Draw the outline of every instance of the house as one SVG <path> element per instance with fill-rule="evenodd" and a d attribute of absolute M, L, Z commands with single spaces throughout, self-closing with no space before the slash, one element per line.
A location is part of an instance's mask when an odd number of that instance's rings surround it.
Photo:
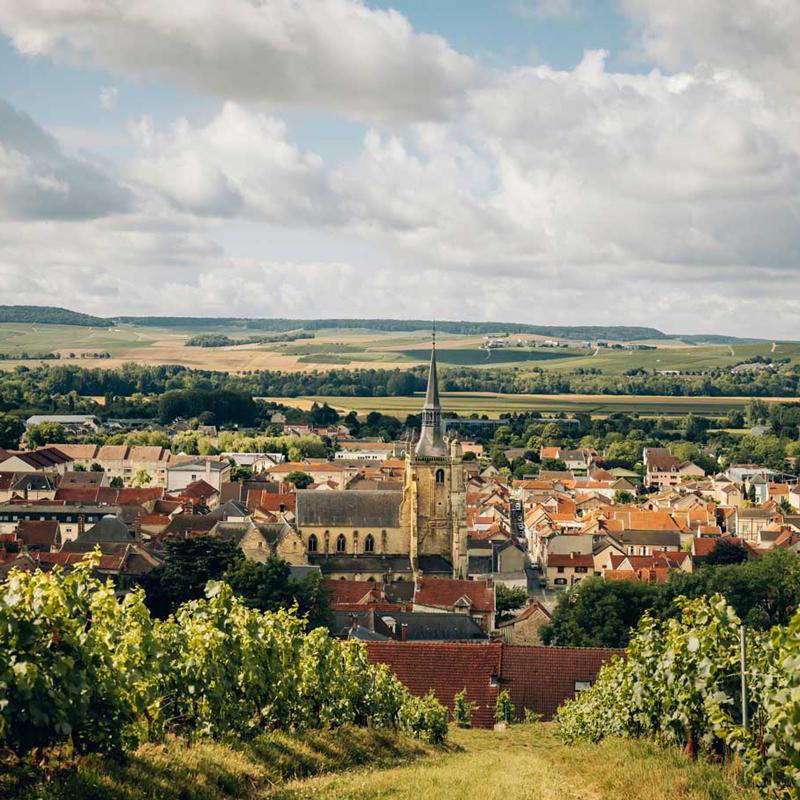
<path fill-rule="evenodd" d="M 20 522 L 24 520 L 58 520 L 59 535 L 62 542 L 77 539 L 89 527 L 97 523 L 106 515 L 118 516 L 122 511 L 120 507 L 101 505 L 70 506 L 61 504 L 50 504 L 43 503 L 0 504 L 0 533 L 12 533 Z"/>
<path fill-rule="evenodd" d="M 221 492 L 222 484 L 230 481 L 230 462 L 204 457 L 173 463 L 166 470 L 166 487 L 168 492 L 177 493 L 196 481 L 201 480 L 218 492 Z"/>
<path fill-rule="evenodd" d="M 697 465 L 691 462 L 681 462 L 676 457 L 672 455 L 668 448 L 643 448 L 643 460 L 645 468 L 645 474 L 644 485 L 650 487 L 655 487 L 660 491 L 672 487 L 678 487 L 684 480 L 696 477 L 705 477 L 705 471 Z"/>
<path fill-rule="evenodd" d="M 526 607 L 516 616 L 510 620 L 500 623 L 498 627 L 506 643 L 514 645 L 542 645 L 540 634 L 540 628 L 544 625 L 549 623 L 551 615 L 547 608 L 538 601 L 531 599 Z"/>
<path fill-rule="evenodd" d="M 69 469 L 71 469 L 72 459 L 60 450 L 53 447 L 46 447 L 31 451 L 20 451 L 7 453 L 7 457 L 0 463 L 0 471 L 5 472 L 31 473 L 36 472 L 48 472 L 61 475 Z"/>
<path fill-rule="evenodd" d="M 547 561 L 544 567 L 544 575 L 547 588 L 564 589 L 569 589 L 586 577 L 594 574 L 594 561 L 591 554 L 570 553 L 566 554 L 551 554 L 547 556 Z"/>
<path fill-rule="evenodd" d="M 16 540 L 19 545 L 24 547 L 29 551 L 46 551 L 57 550 L 61 545 L 58 520 L 53 519 L 47 520 L 23 520 L 18 523 L 15 533 Z"/>
<path fill-rule="evenodd" d="M 220 521 L 211 529 L 210 534 L 236 543 L 248 559 L 264 563 L 270 558 L 278 558 L 290 564 L 299 565 L 307 563 L 302 541 L 297 533 L 285 522 L 273 523 L 258 523 L 252 520 L 244 521 Z"/>
<path fill-rule="evenodd" d="M 447 611 L 468 615 L 474 619 L 484 631 L 488 632 L 494 629 L 496 604 L 495 599 L 495 587 L 492 579 L 478 580 L 461 580 L 426 577 L 418 577 L 415 586 L 413 608 L 414 612 Z"/>
<path fill-rule="evenodd" d="M 31 502 L 43 500 L 52 500 L 56 494 L 56 489 L 54 484 L 55 476 L 46 473 L 34 472 L 0 472 L 0 502 L 7 502 L 14 498 L 20 498 L 26 502 Z"/>

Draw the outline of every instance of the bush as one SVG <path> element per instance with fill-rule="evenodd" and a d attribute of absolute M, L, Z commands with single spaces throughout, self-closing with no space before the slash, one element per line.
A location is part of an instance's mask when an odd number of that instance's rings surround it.
<path fill-rule="evenodd" d="M 495 705 L 495 718 L 496 722 L 501 723 L 512 724 L 514 720 L 514 708 L 509 694 L 507 690 L 503 690 L 498 693 Z"/>
<path fill-rule="evenodd" d="M 454 695 L 454 710 L 453 712 L 455 720 L 459 728 L 469 728 L 473 725 L 471 721 L 473 712 L 479 706 L 475 703 L 468 701 L 466 687 L 462 690 Z"/>
<path fill-rule="evenodd" d="M 747 642 L 749 727 L 744 727 L 741 713 L 739 616 L 721 595 L 694 600 L 678 599 L 682 617 L 661 623 L 646 613 L 623 658 L 615 658 L 602 669 L 592 688 L 562 706 L 557 714 L 561 737 L 568 742 L 583 740 L 597 741 L 608 736 L 651 737 L 661 742 L 686 747 L 690 754 L 705 753 L 716 757 L 729 751 L 738 755 L 751 779 L 774 796 L 797 797 L 800 786 L 800 612 L 785 627 L 775 627 L 769 634 L 748 631 Z"/>
<path fill-rule="evenodd" d="M 113 584 L 96 579 L 88 560 L 66 575 L 58 567 L 50 574 L 13 572 L 0 589 L 0 748 L 9 747 L 22 754 L 34 748 L 70 741 L 79 751 L 121 752 L 171 731 L 189 736 L 250 737 L 262 731 L 353 724 L 397 727 L 437 744 L 447 733 L 447 710 L 432 697 L 414 698 L 384 666 L 370 666 L 363 643 L 333 640 L 324 627 L 305 633 L 305 622 L 292 611 L 263 612 L 246 606 L 224 582 L 209 582 L 205 598 L 186 602 L 163 622 L 151 618 L 140 589 L 118 601 Z"/>

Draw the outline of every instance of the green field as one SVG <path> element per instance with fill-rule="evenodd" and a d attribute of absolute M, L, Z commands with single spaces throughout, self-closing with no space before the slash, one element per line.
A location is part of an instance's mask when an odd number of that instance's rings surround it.
<path fill-rule="evenodd" d="M 187 338 L 205 333 L 223 334 L 235 339 L 243 336 L 242 328 L 185 329 L 123 324 L 107 328 L 92 328 L 67 325 L 0 323 L 0 355 L 58 352 L 64 359 L 74 352 L 83 366 L 113 367 L 130 360 L 145 364 L 180 364 L 190 367 L 234 372 L 256 370 L 304 371 L 328 367 L 367 368 L 424 366 L 430 358 L 429 335 L 425 331 L 392 332 L 351 329 L 322 329 L 314 331 L 314 339 L 300 342 L 251 344 L 215 348 L 185 347 Z M 800 343 L 688 345 L 672 340 L 659 341 L 653 350 L 636 350 L 601 348 L 590 350 L 576 347 L 553 349 L 532 345 L 545 341 L 540 337 L 525 337 L 526 346 L 485 350 L 482 335 L 441 334 L 438 338 L 438 355 L 443 371 L 450 367 L 473 367 L 492 370 L 517 370 L 523 373 L 532 368 L 570 372 L 579 369 L 595 369 L 606 375 L 620 375 L 635 369 L 693 372 L 726 368 L 758 355 L 800 363 Z M 94 352 L 109 352 L 113 358 L 104 361 L 83 357 Z M 14 360 L 0 362 L 0 369 L 12 368 Z"/>
<path fill-rule="evenodd" d="M 437 360 L 440 364 L 447 365 L 489 367 L 530 362 L 551 361 L 561 361 L 573 359 L 581 355 L 576 352 L 521 349 L 485 349 L 437 348 Z M 396 351 L 402 356 L 416 362 L 426 362 L 430 360 L 431 349 L 412 349 Z"/>
<path fill-rule="evenodd" d="M 464 416 L 474 413 L 494 418 L 514 413 L 537 411 L 547 414 L 562 412 L 569 414 L 579 412 L 602 416 L 617 412 L 651 415 L 659 414 L 680 415 L 692 413 L 713 417 L 722 417 L 731 409 L 744 409 L 749 401 L 747 397 L 693 397 L 582 395 L 520 395 L 485 393 L 442 393 L 442 407 L 445 412 L 454 412 Z M 368 397 L 314 396 L 290 398 L 272 397 L 263 400 L 307 410 L 313 402 L 326 403 L 344 413 L 354 410 L 360 415 L 376 411 L 403 419 L 409 414 L 420 413 L 424 397 L 419 394 L 413 397 Z M 793 402 L 792 398 L 769 399 L 773 402 Z"/>

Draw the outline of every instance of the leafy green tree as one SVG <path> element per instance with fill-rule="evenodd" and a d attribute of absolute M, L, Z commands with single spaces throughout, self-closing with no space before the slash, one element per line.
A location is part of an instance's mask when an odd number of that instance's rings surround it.
<path fill-rule="evenodd" d="M 90 466 L 90 471 L 93 472 L 103 472 L 104 470 L 103 466 L 99 463 L 97 462 L 93 462 Z"/>
<path fill-rule="evenodd" d="M 124 483 L 122 477 L 118 476 L 114 476 L 110 481 L 109 485 L 113 488 L 124 488 Z"/>
<path fill-rule="evenodd" d="M 279 559 L 269 559 L 263 563 L 247 560 L 238 560 L 225 572 L 223 579 L 244 601 L 247 606 L 263 611 L 275 611 L 282 608 L 290 608 L 296 604 L 301 615 L 308 615 L 309 628 L 322 627 L 332 627 L 333 618 L 330 608 L 329 594 L 320 575 L 311 575 L 299 581 L 291 580 L 289 564 Z"/>
<path fill-rule="evenodd" d="M 706 558 L 704 562 L 706 566 L 714 566 L 734 564 L 739 564 L 747 560 L 747 553 L 742 546 L 734 543 L 727 539 L 720 539 Z"/>
<path fill-rule="evenodd" d="M 140 467 L 135 474 L 133 481 L 134 486 L 139 487 L 143 487 L 147 486 L 151 483 L 152 479 L 149 473 L 144 469 Z"/>
<path fill-rule="evenodd" d="M 587 647 L 627 647 L 632 627 L 636 625 L 644 612 L 655 605 L 659 592 L 658 586 L 636 581 L 609 581 L 595 576 L 585 580 L 568 592 L 560 595 L 550 623 L 540 629 L 541 640 L 547 645 Z"/>
<path fill-rule="evenodd" d="M 519 587 L 509 587 L 501 583 L 496 583 L 496 610 L 499 622 L 505 621 L 513 616 L 512 612 L 525 606 L 528 600 L 528 594 L 525 588 Z"/>
<path fill-rule="evenodd" d="M 633 503 L 635 499 L 634 495 L 631 492 L 624 490 L 619 489 L 615 491 L 613 499 L 614 503 L 618 505 L 627 505 Z"/>
<path fill-rule="evenodd" d="M 141 581 L 146 593 L 146 602 L 152 613 L 161 618 L 165 618 L 184 602 L 203 598 L 206 584 L 210 581 L 220 580 L 229 568 L 244 559 L 241 550 L 232 542 L 208 536 L 194 538 L 166 543 L 166 558 L 161 565 L 142 577 Z"/>
<path fill-rule="evenodd" d="M 10 414 L 0 413 L 0 448 L 9 449 L 16 449 L 19 445 L 19 441 L 25 431 L 24 423 L 17 417 Z"/>
<path fill-rule="evenodd" d="M 63 442 L 66 437 L 65 430 L 62 425 L 52 422 L 44 422 L 27 429 L 25 436 L 27 444 L 29 448 L 35 448 L 40 447 L 48 443 L 56 443 Z"/>
<path fill-rule="evenodd" d="M 298 489 L 304 489 L 314 482 L 312 477 L 303 471 L 297 470 L 293 470 L 286 475 L 285 481 L 294 485 Z"/>

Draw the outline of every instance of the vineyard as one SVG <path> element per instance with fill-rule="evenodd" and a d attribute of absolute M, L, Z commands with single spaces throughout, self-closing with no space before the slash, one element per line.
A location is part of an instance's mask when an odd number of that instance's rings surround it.
<path fill-rule="evenodd" d="M 350 725 L 395 728 L 432 743 L 440 743 L 447 734 L 447 710 L 432 698 L 414 698 L 384 666 L 371 666 L 360 643 L 333 640 L 323 628 L 307 631 L 305 621 L 292 612 L 263 613 L 246 607 L 225 583 L 209 583 L 206 599 L 186 603 L 164 622 L 151 618 L 140 590 L 119 599 L 112 584 L 93 578 L 90 559 L 68 574 L 55 570 L 50 574 L 13 572 L 0 590 L 0 754 L 22 758 L 51 746 L 67 746 L 76 753 L 125 754 L 145 742 L 160 742 L 168 733 L 188 739 L 247 740 L 266 731 L 289 731 Z"/>
<path fill-rule="evenodd" d="M 715 759 L 738 759 L 750 780 L 770 796 L 800 798 L 800 612 L 785 626 L 764 634 L 747 631 L 745 664 L 746 700 L 743 704 L 740 641 L 740 620 L 720 595 L 691 601 L 681 599 L 682 617 L 662 623 L 645 614 L 623 658 L 616 658 L 602 669 L 594 686 L 560 708 L 558 718 L 562 740 L 571 743 L 586 740 L 597 742 L 606 737 L 647 737 L 666 745 L 684 746 L 690 755 L 704 754 Z"/>

